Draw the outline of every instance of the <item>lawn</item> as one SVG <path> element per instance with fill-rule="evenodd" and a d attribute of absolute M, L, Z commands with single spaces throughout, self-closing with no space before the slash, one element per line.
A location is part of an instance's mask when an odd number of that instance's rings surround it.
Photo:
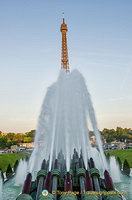
<path fill-rule="evenodd" d="M 132 149 L 124 149 L 122 150 L 110 150 L 106 151 L 106 155 L 109 151 L 110 156 L 115 156 L 116 158 L 119 157 L 122 163 L 123 163 L 126 158 L 128 162 L 131 168 L 132 168 Z"/>
<path fill-rule="evenodd" d="M 26 153 L 3 153 L 5 154 L 0 154 L 0 170 L 1 168 L 2 172 L 5 172 L 7 168 L 9 163 L 11 164 L 11 167 L 14 167 L 14 165 L 16 161 L 16 160 L 20 160 L 21 158 L 25 158 L 30 154 Z"/>

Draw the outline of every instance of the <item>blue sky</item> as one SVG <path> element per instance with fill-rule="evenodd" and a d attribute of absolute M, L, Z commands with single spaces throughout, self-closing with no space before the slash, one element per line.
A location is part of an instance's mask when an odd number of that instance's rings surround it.
<path fill-rule="evenodd" d="M 65 11 L 65 20 L 68 26 L 68 42 L 70 66 L 70 70 L 77 69 L 83 74 L 86 81 L 95 108 L 99 129 L 108 128 L 114 128 L 117 126 L 128 127 L 132 127 L 132 24 L 132 0 L 114 0 L 81 0 L 66 1 L 60 0 L 25 0 L 21 1 L 15 0 L 1 0 L 0 3 L 0 90 L 0 130 L 4 132 L 14 131 L 15 132 L 24 132 L 36 128 L 42 102 L 47 89 L 57 78 L 60 70 L 61 46 L 61 37 L 60 26 L 62 22 L 62 12 Z"/>

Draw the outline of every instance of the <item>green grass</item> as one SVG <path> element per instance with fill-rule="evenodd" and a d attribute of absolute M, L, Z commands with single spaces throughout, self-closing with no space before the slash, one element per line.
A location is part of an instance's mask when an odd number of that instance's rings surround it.
<path fill-rule="evenodd" d="M 110 156 L 115 156 L 116 158 L 119 157 L 122 163 L 123 163 L 125 159 L 127 160 L 131 168 L 132 168 L 132 149 L 125 149 L 121 150 L 110 150 L 106 151 L 106 155 L 109 151 Z"/>
<path fill-rule="evenodd" d="M 5 172 L 7 168 L 9 163 L 11 164 L 11 167 L 14 167 L 14 165 L 16 161 L 17 160 L 21 160 L 19 159 L 24 158 L 28 157 L 26 156 L 30 154 L 26 153 L 17 153 L 19 154 L 13 153 L 3 153 L 5 154 L 0 154 L 0 169 L 3 171 L 1 172 Z"/>

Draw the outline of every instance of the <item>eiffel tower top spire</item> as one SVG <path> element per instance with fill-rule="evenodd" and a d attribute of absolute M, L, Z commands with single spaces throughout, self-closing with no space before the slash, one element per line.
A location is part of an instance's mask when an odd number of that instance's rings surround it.
<path fill-rule="evenodd" d="M 62 42 L 61 57 L 61 69 L 65 69 L 67 71 L 65 72 L 69 72 L 69 63 L 68 54 L 67 39 L 67 33 L 68 29 L 66 23 L 65 25 L 64 12 L 63 14 L 63 24 L 62 22 L 60 30 L 62 33 Z"/>

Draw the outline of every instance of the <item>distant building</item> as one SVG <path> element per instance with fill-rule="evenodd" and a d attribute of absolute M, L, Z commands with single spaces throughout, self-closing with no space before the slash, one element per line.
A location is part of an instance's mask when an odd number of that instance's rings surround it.
<path fill-rule="evenodd" d="M 20 149 L 21 147 L 30 148 L 34 148 L 34 143 L 33 142 L 31 143 L 20 143 Z"/>
<path fill-rule="evenodd" d="M 91 145 L 94 145 L 96 142 L 96 137 L 95 136 L 91 136 L 90 139 Z"/>
<path fill-rule="evenodd" d="M 11 145 L 11 153 L 14 153 L 18 152 L 19 149 L 17 145 Z"/>

